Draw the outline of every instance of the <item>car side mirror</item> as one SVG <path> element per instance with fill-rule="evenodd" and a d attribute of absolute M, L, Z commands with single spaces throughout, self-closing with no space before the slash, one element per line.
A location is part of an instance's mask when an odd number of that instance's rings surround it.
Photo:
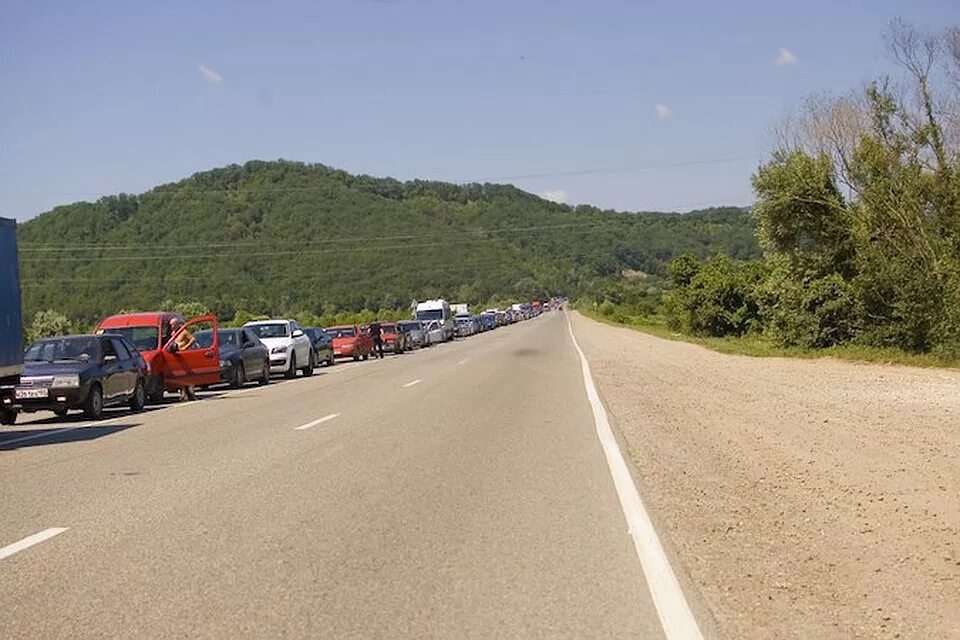
<path fill-rule="evenodd" d="M 299 329 L 296 329 L 292 334 L 292 338 L 296 338 L 300 337 L 304 335 L 303 331 Z"/>

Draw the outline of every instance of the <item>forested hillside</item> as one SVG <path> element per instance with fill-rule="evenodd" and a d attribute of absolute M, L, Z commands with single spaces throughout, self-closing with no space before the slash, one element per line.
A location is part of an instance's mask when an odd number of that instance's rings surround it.
<path fill-rule="evenodd" d="M 664 274 L 666 262 L 685 252 L 705 257 L 721 251 L 746 260 L 759 254 L 749 213 L 740 209 L 715 209 L 685 214 L 617 212 L 555 204 L 508 185 L 401 181 L 353 175 L 318 164 L 255 161 L 196 174 L 177 183 L 163 185 L 141 195 L 120 195 L 58 207 L 18 226 L 26 318 L 45 308 L 60 310 L 81 324 L 120 309 L 152 308 L 168 300 L 197 300 L 228 319 L 239 311 L 256 314 L 331 313 L 364 309 L 406 309 L 412 299 L 440 296 L 473 303 L 565 293 L 572 296 L 628 271 Z"/>

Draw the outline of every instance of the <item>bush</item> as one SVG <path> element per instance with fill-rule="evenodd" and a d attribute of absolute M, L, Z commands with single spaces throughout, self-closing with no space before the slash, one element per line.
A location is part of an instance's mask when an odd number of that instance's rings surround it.
<path fill-rule="evenodd" d="M 668 326 L 697 335 L 714 336 L 740 336 L 761 329 L 761 321 L 759 309 L 759 289 L 765 274 L 765 266 L 759 262 L 737 262 L 724 255 L 718 255 L 705 262 L 695 265 L 690 257 L 682 257 L 677 269 L 671 263 L 671 273 L 675 283 L 681 283 L 689 277 L 688 284 L 679 286 L 665 296 L 664 305 L 667 316 Z M 675 273 L 682 274 L 679 280 Z"/>
<path fill-rule="evenodd" d="M 835 273 L 821 278 L 814 278 L 799 283 L 783 270 L 774 270 L 763 285 L 762 302 L 762 313 L 767 334 L 782 346 L 794 346 L 824 348 L 849 342 L 858 334 L 860 312 L 854 287 L 840 275 Z"/>

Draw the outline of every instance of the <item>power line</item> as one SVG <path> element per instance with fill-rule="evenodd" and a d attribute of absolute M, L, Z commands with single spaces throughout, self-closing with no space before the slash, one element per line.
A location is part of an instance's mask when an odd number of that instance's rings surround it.
<path fill-rule="evenodd" d="M 116 249 L 157 250 L 192 248 L 228 248 L 246 246 L 261 246 L 273 244 L 289 244 L 290 239 L 272 241 L 268 240 L 260 241 L 220 243 L 179 243 L 162 245 L 147 242 L 122 244 L 118 243 L 109 243 L 90 246 L 68 245 L 58 245 L 50 243 L 40 243 L 22 242 L 18 244 L 22 252 L 91 251 Z M 602 221 L 508 228 L 465 228 L 455 232 L 464 234 L 503 233 L 521 233 L 535 231 L 594 226 Z M 297 244 L 329 244 L 353 242 L 370 242 L 388 240 L 397 240 L 431 238 L 437 234 L 422 234 L 420 235 L 402 235 L 371 237 L 358 236 L 317 240 L 301 240 Z"/>
<path fill-rule="evenodd" d="M 434 248 L 439 247 L 471 245 L 479 245 L 504 242 L 496 237 L 476 240 L 449 240 L 429 243 L 364 246 L 346 248 L 303 250 L 299 249 L 277 250 L 258 252 L 219 253 L 213 254 L 175 254 L 149 255 L 99 256 L 63 256 L 47 258 L 35 257 L 26 257 L 21 260 L 25 264 L 50 263 L 82 263 L 129 262 L 165 260 L 170 261 L 203 260 L 213 261 L 224 258 L 237 258 L 291 256 L 310 256 L 327 254 L 402 250 Z M 615 230 L 601 229 L 594 229 L 582 233 L 615 232 Z"/>

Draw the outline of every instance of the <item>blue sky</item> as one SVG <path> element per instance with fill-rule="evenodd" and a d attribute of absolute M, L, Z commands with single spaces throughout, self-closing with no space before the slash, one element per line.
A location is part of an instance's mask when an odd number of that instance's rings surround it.
<path fill-rule="evenodd" d="M 121 191 L 136 193 L 208 168 L 254 159 L 288 159 L 323 163 L 359 173 L 456 181 L 506 181 L 568 201 L 629 210 L 683 210 L 713 204 L 749 204 L 749 176 L 770 148 L 769 127 L 810 92 L 847 90 L 890 69 L 881 38 L 888 21 L 899 15 L 926 29 L 960 22 L 960 5 L 954 0 L 755 2 L 702 0 L 697 2 L 579 1 L 344 0 L 337 2 L 134 2 L 122 1 L 52 2 L 4 0 L 0 18 L 0 216 L 24 219 L 61 204 Z"/>

